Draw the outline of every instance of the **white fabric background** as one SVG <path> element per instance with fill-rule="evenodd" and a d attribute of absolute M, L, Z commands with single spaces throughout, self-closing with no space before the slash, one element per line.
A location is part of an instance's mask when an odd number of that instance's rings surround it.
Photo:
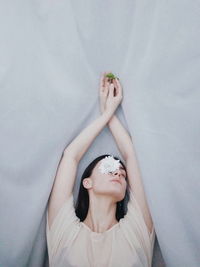
<path fill-rule="evenodd" d="M 6 1 L 0 0 L 0 7 L 0 146 L 0 173 L 1 177 L 0 198 L 0 267 L 44 266 L 46 261 L 45 216 L 47 204 L 60 158 L 64 149 L 81 130 L 99 115 L 98 98 L 98 87 L 100 75 L 103 71 L 110 70 L 120 78 L 124 89 L 124 100 L 118 114 L 132 135 L 141 169 L 143 180 L 159 243 L 167 266 L 197 267 L 200 263 L 199 198 L 200 189 L 199 140 L 200 121 L 199 114 L 200 93 L 199 88 L 200 4 L 198 0 L 167 1 L 161 0 L 146 1 L 136 0 L 95 1 L 91 0 L 78 1 L 60 0 L 31 0 Z M 93 158 L 103 153 L 118 153 L 110 132 L 105 128 L 81 161 L 77 176 L 77 180 L 86 166 Z M 156 266 L 163 265 L 157 260 Z M 75 187 L 76 195 L 78 182 Z"/>

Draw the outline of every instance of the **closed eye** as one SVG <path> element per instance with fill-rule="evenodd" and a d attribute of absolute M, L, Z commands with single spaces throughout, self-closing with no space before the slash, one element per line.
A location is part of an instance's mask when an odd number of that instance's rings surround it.
<path fill-rule="evenodd" d="M 127 179 L 126 174 L 122 174 L 122 176 L 126 181 Z"/>
<path fill-rule="evenodd" d="M 122 174 L 123 177 L 126 178 L 126 173 L 124 169 L 124 172 Z"/>
<path fill-rule="evenodd" d="M 127 177 L 126 172 L 125 175 L 122 176 L 124 177 L 126 181 L 128 180 Z"/>
<path fill-rule="evenodd" d="M 120 166 L 119 169 L 123 170 L 126 175 L 126 172 L 124 168 L 125 167 Z"/>

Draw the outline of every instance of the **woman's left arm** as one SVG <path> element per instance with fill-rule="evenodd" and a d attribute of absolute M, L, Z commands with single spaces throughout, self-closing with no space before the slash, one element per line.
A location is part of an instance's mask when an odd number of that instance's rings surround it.
<path fill-rule="evenodd" d="M 142 181 L 141 174 L 139 168 L 138 162 L 131 137 L 130 136 L 124 127 L 119 120 L 116 115 L 113 115 L 112 119 L 109 121 L 108 125 L 111 132 L 115 140 L 121 154 L 125 161 L 130 186 L 130 190 L 132 190 L 137 201 L 142 211 L 145 221 L 146 224 L 150 232 L 151 233 L 153 225 L 152 219 L 150 213 L 147 202 L 146 198 Z"/>
<path fill-rule="evenodd" d="M 146 198 L 140 172 L 138 163 L 132 139 L 116 115 L 113 115 L 108 124 L 110 130 L 115 140 L 119 150 L 124 160 L 125 160 L 128 177 L 130 186 L 130 190 L 133 191 L 135 197 L 140 207 L 144 217 L 145 222 L 151 234 L 153 228 L 153 224 Z M 114 84 L 117 90 L 122 90 L 121 86 L 118 80 L 113 80 Z M 101 84 L 100 91 L 103 86 L 108 86 L 107 80 L 103 85 L 103 80 L 101 80 Z M 103 111 L 103 104 L 101 100 L 101 111 Z M 100 98 L 102 97 L 100 92 Z M 108 87 L 107 88 L 109 91 Z"/>

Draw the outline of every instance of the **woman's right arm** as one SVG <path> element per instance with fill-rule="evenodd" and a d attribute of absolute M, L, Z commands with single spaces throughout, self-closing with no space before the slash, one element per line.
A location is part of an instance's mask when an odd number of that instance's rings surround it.
<path fill-rule="evenodd" d="M 49 201 L 48 210 L 48 214 L 49 228 L 52 223 L 54 218 L 65 201 L 72 195 L 73 191 L 74 184 L 76 176 L 77 168 L 79 162 L 94 140 L 105 126 L 106 126 L 122 99 L 121 94 L 114 96 L 114 90 L 111 90 L 108 98 L 107 105 L 105 111 L 79 134 L 67 147 L 64 151 L 58 167 L 53 187 Z"/>

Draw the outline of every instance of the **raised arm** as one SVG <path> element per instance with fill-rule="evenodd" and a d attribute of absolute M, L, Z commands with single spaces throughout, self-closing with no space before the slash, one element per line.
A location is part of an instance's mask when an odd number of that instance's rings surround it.
<path fill-rule="evenodd" d="M 79 162 L 94 140 L 101 131 L 107 124 L 110 119 L 121 101 L 122 97 L 120 94 L 114 96 L 111 91 L 108 97 L 107 105 L 104 112 L 81 132 L 65 149 L 64 151 L 58 167 L 52 191 L 50 196 L 48 210 L 48 214 L 49 228 L 53 221 L 59 210 L 63 204 L 72 194 L 76 176 L 77 168 Z"/>
<path fill-rule="evenodd" d="M 111 132 L 115 140 L 119 150 L 122 156 L 125 161 L 129 180 L 130 188 L 133 192 L 136 199 L 142 211 L 144 218 L 146 224 L 150 232 L 152 231 L 153 224 L 152 220 L 146 199 L 140 172 L 138 163 L 136 155 L 134 148 L 133 141 L 131 137 L 119 120 L 116 115 L 113 115 L 111 119 L 109 120 L 108 125 Z M 107 93 L 108 94 L 110 89 L 108 80 L 105 75 L 101 77 L 100 92 L 100 109 L 102 113 L 106 102 Z M 114 86 L 118 92 L 122 90 L 120 83 L 117 79 L 113 79 L 113 88 Z"/>

